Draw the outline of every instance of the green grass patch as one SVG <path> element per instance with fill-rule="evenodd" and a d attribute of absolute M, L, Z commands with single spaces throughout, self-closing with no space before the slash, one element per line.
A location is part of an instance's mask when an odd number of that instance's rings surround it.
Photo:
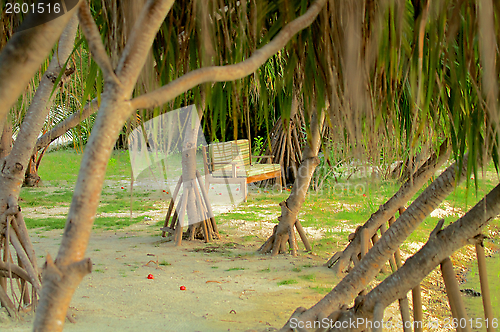
<path fill-rule="evenodd" d="M 333 289 L 330 287 L 314 286 L 313 286 L 309 288 L 315 291 L 320 294 L 326 294 L 328 293 Z"/>
<path fill-rule="evenodd" d="M 66 221 L 66 219 L 64 218 L 38 218 L 40 219 L 25 218 L 25 222 L 28 229 L 41 228 L 42 228 L 47 231 L 57 229 L 64 229 Z"/>
<path fill-rule="evenodd" d="M 311 282 L 315 281 L 316 277 L 314 274 L 307 274 L 309 275 L 304 275 L 298 276 L 302 279 L 307 281 L 311 281 Z"/>
<path fill-rule="evenodd" d="M 245 270 L 245 268 L 239 267 L 232 267 L 234 268 L 230 268 L 224 271 L 236 271 Z"/>
<path fill-rule="evenodd" d="M 94 228 L 97 229 L 101 228 L 106 229 L 114 229 L 127 227 L 136 223 L 137 223 L 144 219 L 141 217 L 132 218 L 132 219 L 125 217 L 126 218 L 114 217 L 97 217 L 94 222 Z M 55 229 L 64 229 L 66 221 L 65 218 L 26 218 L 25 221 L 28 229 L 42 228 L 47 231 Z"/>
<path fill-rule="evenodd" d="M 46 208 L 58 206 L 68 206 L 71 201 L 73 193 L 71 190 L 59 190 L 59 192 L 50 193 L 40 188 L 22 188 L 20 195 L 20 201 L 23 206 L 36 207 L 42 206 Z"/>
<path fill-rule="evenodd" d="M 74 150 L 62 150 L 47 153 L 43 156 L 38 173 L 43 181 L 67 181 L 68 183 L 72 183 L 76 182 L 77 177 L 83 153 L 79 153 Z"/>
<path fill-rule="evenodd" d="M 94 222 L 94 228 L 114 229 L 127 227 L 137 223 L 143 220 L 143 217 L 129 218 L 131 217 L 97 217 Z"/>
<path fill-rule="evenodd" d="M 286 279 L 288 280 L 284 280 L 277 282 L 278 286 L 286 285 L 297 284 L 298 282 L 297 280 L 293 279 Z"/>
<path fill-rule="evenodd" d="M 160 262 L 159 265 L 162 266 L 169 266 L 172 264 L 164 260 Z"/>

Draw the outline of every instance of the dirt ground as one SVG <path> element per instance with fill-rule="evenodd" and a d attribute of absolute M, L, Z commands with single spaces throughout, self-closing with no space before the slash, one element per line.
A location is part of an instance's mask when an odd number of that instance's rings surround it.
<path fill-rule="evenodd" d="M 65 331 L 72 331 L 273 331 L 282 327 L 297 307 L 302 306 L 307 308 L 315 304 L 340 281 L 323 265 L 328 259 L 303 252 L 297 257 L 282 254 L 275 258 L 254 253 L 272 231 L 272 225 L 268 222 L 259 223 L 236 221 L 220 225 L 222 240 L 206 244 L 201 241 L 183 241 L 180 248 L 160 237 L 159 224 L 149 219 L 122 230 L 114 231 L 95 230 L 92 235 L 86 256 L 91 258 L 94 265 L 92 273 L 84 279 L 73 296 L 70 310 L 77 323 L 73 324 L 66 322 Z M 41 266 L 47 253 L 56 258 L 63 230 L 42 231 L 34 229 L 30 233 Z M 426 320 L 449 314 L 444 293 L 431 280 L 423 284 L 424 304 L 428 309 L 424 314 Z M 5 311 L 0 310 L 0 331 L 32 331 L 33 314 L 25 314 L 17 320 L 10 319 Z M 399 309 L 394 302 L 385 312 L 384 320 L 400 321 Z M 309 237 L 321 236 L 310 230 Z M 245 235 L 258 235 L 250 240 Z M 150 273 L 155 279 L 147 278 Z"/>
<path fill-rule="evenodd" d="M 295 258 L 288 255 L 275 258 L 256 254 L 257 244 L 238 241 L 228 234 L 223 235 L 223 241 L 206 244 L 201 241 L 183 241 L 182 247 L 176 247 L 170 242 L 162 242 L 157 228 L 144 222 L 119 231 L 97 231 L 92 235 L 86 256 L 91 258 L 94 264 L 93 273 L 86 277 L 76 291 L 71 302 L 71 311 L 78 323 L 74 324 L 66 322 L 65 331 L 245 331 L 251 329 L 266 331 L 282 327 L 297 306 L 311 306 L 323 297 L 315 288 L 333 287 L 337 282 L 330 271 L 322 266 L 326 260 L 304 253 Z M 37 254 L 41 256 L 49 253 L 55 258 L 63 231 L 31 232 Z M 31 331 L 33 315 L 25 315 L 18 321 L 9 320 L 3 312 L 0 318 L 0 331 Z M 277 285 L 285 280 L 294 280 L 289 284 Z M 146 279 L 149 274 L 154 276 L 153 280 Z M 187 290 L 179 290 L 184 285 Z M 38 258 L 41 265 L 44 259 Z"/>

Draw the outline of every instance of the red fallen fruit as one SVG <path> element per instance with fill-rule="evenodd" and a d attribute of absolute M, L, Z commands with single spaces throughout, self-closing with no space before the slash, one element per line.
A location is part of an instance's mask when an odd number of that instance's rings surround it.
<path fill-rule="evenodd" d="M 236 188 L 236 191 L 239 191 L 239 188 Z"/>
<path fill-rule="evenodd" d="M 169 192 L 166 192 L 166 194 L 169 194 Z"/>
<path fill-rule="evenodd" d="M 166 192 L 166 190 L 163 190 L 163 192 Z"/>
<path fill-rule="evenodd" d="M 147 279 L 154 279 L 154 276 L 151 274 L 150 273 L 147 277 Z"/>
<path fill-rule="evenodd" d="M 366 194 L 363 194 L 363 197 L 366 197 Z"/>
<path fill-rule="evenodd" d="M 124 187 L 121 187 L 121 189 L 124 189 Z"/>
<path fill-rule="evenodd" d="M 180 290 L 186 290 L 186 287 L 184 286 L 180 286 Z"/>

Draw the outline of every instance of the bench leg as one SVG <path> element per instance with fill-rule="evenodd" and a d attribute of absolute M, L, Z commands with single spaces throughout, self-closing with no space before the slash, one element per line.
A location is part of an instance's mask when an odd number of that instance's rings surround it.
<path fill-rule="evenodd" d="M 278 185 L 279 187 L 279 192 L 282 193 L 282 187 L 283 189 L 282 180 L 281 173 L 280 175 L 276 177 L 276 182 L 275 186 Z"/>
<path fill-rule="evenodd" d="M 246 180 L 243 180 L 240 185 L 244 200 L 244 202 L 247 202 L 247 185 Z"/>
<path fill-rule="evenodd" d="M 205 184 L 204 182 L 205 187 L 205 191 L 208 195 L 209 189 L 210 184 L 208 175 L 206 176 L 205 177 L 205 182 L 204 180 Z"/>

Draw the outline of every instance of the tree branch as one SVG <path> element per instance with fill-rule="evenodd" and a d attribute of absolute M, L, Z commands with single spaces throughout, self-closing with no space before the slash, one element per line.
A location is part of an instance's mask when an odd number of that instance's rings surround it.
<path fill-rule="evenodd" d="M 230 81 L 242 78 L 249 75 L 257 70 L 265 61 L 284 47 L 293 36 L 298 32 L 309 26 L 315 19 L 327 0 L 316 0 L 305 13 L 288 24 L 280 31 L 272 41 L 256 51 L 247 59 L 237 64 L 222 66 L 215 66 L 197 69 L 150 93 L 135 98 L 131 101 L 133 109 L 153 108 L 161 105 L 171 100 L 186 91 L 200 84 L 208 82 L 215 82 Z"/>
<path fill-rule="evenodd" d="M 82 1 L 79 7 L 78 14 L 78 18 L 84 34 L 88 42 L 93 58 L 99 66 L 103 72 L 104 80 L 110 80 L 117 84 L 121 84 L 118 79 L 118 78 L 114 72 L 111 62 L 107 54 L 98 29 L 92 16 L 87 1 Z"/>
<path fill-rule="evenodd" d="M 74 113 L 59 123 L 48 132 L 38 138 L 37 143 L 36 141 L 35 151 L 37 151 L 44 148 L 71 129 L 75 127 L 84 120 L 88 118 L 92 114 L 96 112 L 98 107 L 98 102 L 97 97 L 84 106 L 83 110 L 79 110 Z"/>
<path fill-rule="evenodd" d="M 147 50 L 149 50 L 158 31 L 158 27 L 169 12 L 175 0 L 163 0 L 161 1 L 149 0 L 138 18 L 135 24 L 116 69 L 116 73 L 122 83 L 127 87 L 124 92 L 126 96 L 130 96 L 134 88 L 141 71 L 146 61 L 148 54 Z"/>

